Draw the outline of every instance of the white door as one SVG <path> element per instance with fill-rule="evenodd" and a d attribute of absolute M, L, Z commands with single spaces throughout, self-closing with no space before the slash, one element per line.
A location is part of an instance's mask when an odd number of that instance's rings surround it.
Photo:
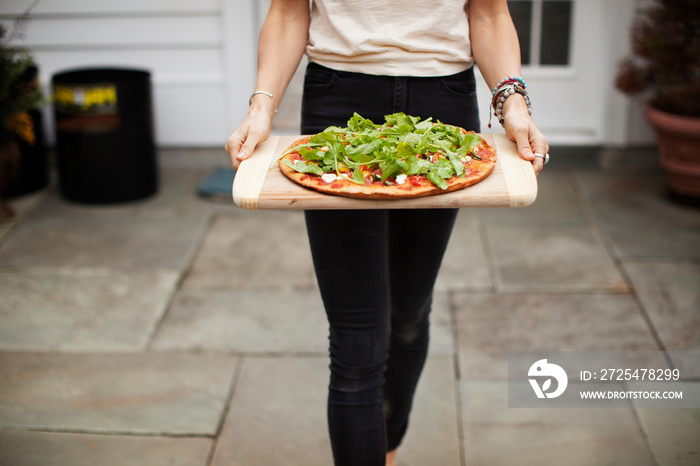
<path fill-rule="evenodd" d="M 533 105 L 533 118 L 548 138 L 550 144 L 570 145 L 589 144 L 620 144 L 626 141 L 628 103 L 612 88 L 616 64 L 627 49 L 628 26 L 637 0 L 617 0 L 612 2 L 601 0 L 509 0 L 509 7 L 520 39 L 523 65 L 522 74 L 527 82 Z M 482 107 L 482 129 L 486 130 L 486 116 L 491 92 L 482 80 L 479 87 L 480 103 Z"/>

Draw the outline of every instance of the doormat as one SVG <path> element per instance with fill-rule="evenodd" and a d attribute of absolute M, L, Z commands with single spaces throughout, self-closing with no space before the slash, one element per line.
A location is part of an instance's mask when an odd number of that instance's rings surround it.
<path fill-rule="evenodd" d="M 196 192 L 198 196 L 211 199 L 219 200 L 224 198 L 227 200 L 232 200 L 232 186 L 236 171 L 231 168 L 216 167 L 198 187 Z"/>

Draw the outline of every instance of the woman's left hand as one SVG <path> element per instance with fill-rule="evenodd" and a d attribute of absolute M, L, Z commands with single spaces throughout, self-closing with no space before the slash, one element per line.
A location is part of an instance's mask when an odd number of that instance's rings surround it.
<path fill-rule="evenodd" d="M 544 157 L 537 157 L 533 154 L 538 154 L 545 156 L 549 150 L 549 146 L 545 137 L 532 120 L 528 112 L 524 99 L 517 95 L 507 98 L 503 108 L 504 128 L 507 136 L 516 143 L 519 155 L 525 160 L 532 162 L 536 175 L 542 170 L 544 163 Z"/>

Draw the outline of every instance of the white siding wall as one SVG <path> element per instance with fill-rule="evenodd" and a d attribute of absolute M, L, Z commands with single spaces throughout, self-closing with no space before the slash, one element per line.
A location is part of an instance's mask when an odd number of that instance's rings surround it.
<path fill-rule="evenodd" d="M 248 96 L 254 84 L 255 42 L 257 31 L 257 9 L 255 0 L 41 0 L 33 10 L 22 45 L 32 50 L 40 68 L 42 86 L 48 89 L 53 73 L 81 67 L 122 67 L 144 69 L 151 72 L 153 88 L 157 144 L 165 146 L 222 146 L 234 123 L 241 120 L 245 114 Z M 5 24 L 32 4 L 32 0 L 1 0 L 0 19 Z M 48 123 L 50 137 L 52 124 L 49 114 Z"/>
<path fill-rule="evenodd" d="M 257 37 L 270 0 L 41 0 L 35 7 L 22 45 L 31 49 L 39 63 L 42 83 L 47 87 L 54 72 L 78 67 L 109 66 L 135 67 L 152 71 L 157 143 L 163 146 L 222 146 L 226 137 L 245 116 L 248 98 L 254 86 Z M 535 108 L 535 118 L 553 144 L 599 144 L 620 146 L 650 142 L 654 139 L 640 115 L 640 106 L 619 95 L 612 87 L 616 61 L 627 51 L 628 26 L 636 10 L 646 0 L 576 0 L 572 46 L 572 66 L 562 69 L 524 69 Z M 303 73 L 303 63 L 285 96 L 275 123 L 275 132 L 298 133 L 299 106 Z M 0 0 L 0 21 L 6 23 L 32 4 L 32 0 Z M 486 130 L 490 91 L 481 80 L 479 89 L 483 129 Z M 52 136 L 52 120 L 47 116 L 48 136 Z"/>

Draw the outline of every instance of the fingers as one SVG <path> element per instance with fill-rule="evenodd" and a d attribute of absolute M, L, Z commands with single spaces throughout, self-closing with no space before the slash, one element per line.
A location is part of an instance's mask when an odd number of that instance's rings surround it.
<path fill-rule="evenodd" d="M 253 121 L 249 118 L 233 133 L 228 137 L 225 147 L 226 152 L 229 154 L 234 170 L 238 170 L 240 163 L 250 157 L 259 143 L 265 140 L 269 136 L 271 123 L 268 121 Z"/>
<path fill-rule="evenodd" d="M 536 157 L 532 162 L 533 168 L 535 172 L 537 176 L 542 169 L 543 169 L 544 165 L 542 161 L 542 158 Z"/>
<path fill-rule="evenodd" d="M 233 155 L 232 158 L 239 162 L 245 160 L 251 156 L 255 149 L 255 148 L 260 141 L 249 136 L 245 141 L 240 147 L 236 154 Z"/>
<path fill-rule="evenodd" d="M 248 157 L 245 153 L 241 154 L 243 145 L 246 139 L 244 135 L 239 134 L 237 129 L 237 132 L 234 132 L 228 139 L 225 146 L 225 150 L 229 155 L 231 159 L 233 169 L 238 170 L 241 161 Z M 240 156 L 243 155 L 243 158 Z"/>
<path fill-rule="evenodd" d="M 529 132 L 526 130 L 521 130 L 519 131 L 515 131 L 514 135 L 517 148 L 519 155 L 524 159 L 530 161 L 534 161 L 535 158 L 534 153 L 529 136 Z"/>
<path fill-rule="evenodd" d="M 239 152 L 242 145 L 242 142 L 237 133 L 232 133 L 229 137 L 226 142 L 225 146 L 225 150 L 229 155 L 232 159 L 237 156 Z"/>
<path fill-rule="evenodd" d="M 533 132 L 526 138 L 521 138 L 525 140 L 522 146 L 518 143 L 519 152 L 521 157 L 526 160 L 531 161 L 536 175 L 544 168 L 544 158 L 540 156 L 548 153 L 549 147 L 543 135 L 535 127 Z M 534 155 L 538 153 L 538 157 Z"/>
<path fill-rule="evenodd" d="M 549 146 L 545 138 L 539 130 L 533 125 L 534 133 L 530 139 L 531 140 L 530 147 L 532 156 L 534 160 L 532 160 L 534 170 L 536 175 L 543 169 L 545 161 L 545 157 L 535 157 L 534 155 L 535 153 L 539 154 L 544 155 L 549 153 Z"/>
<path fill-rule="evenodd" d="M 242 161 L 250 157 L 257 146 L 261 141 L 262 143 L 262 138 L 252 135 L 248 137 L 236 156 L 237 161 Z"/>
<path fill-rule="evenodd" d="M 531 162 L 535 173 L 539 174 L 544 165 L 543 158 L 534 156 L 534 154 L 547 154 L 549 150 L 549 146 L 544 136 L 528 117 L 524 122 L 514 122 L 510 125 L 506 124 L 506 131 L 511 139 L 515 141 L 519 155 L 523 159 Z"/>

